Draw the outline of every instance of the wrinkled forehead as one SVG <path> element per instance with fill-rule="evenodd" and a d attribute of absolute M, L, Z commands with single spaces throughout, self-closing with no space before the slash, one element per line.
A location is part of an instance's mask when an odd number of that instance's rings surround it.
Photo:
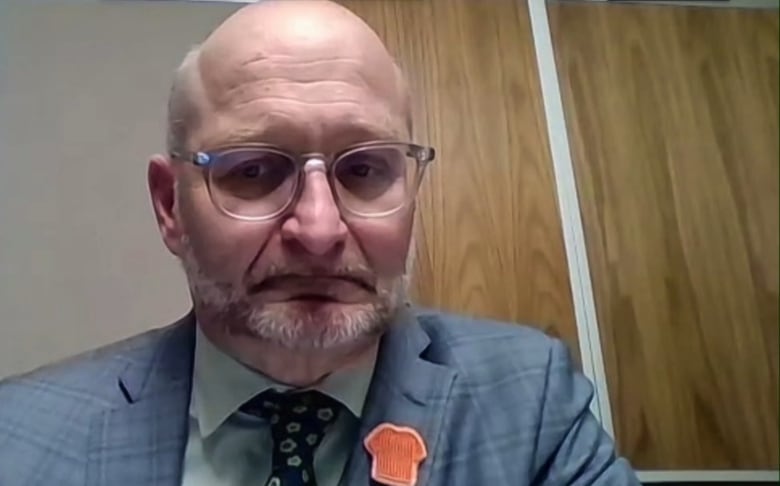
<path fill-rule="evenodd" d="M 262 29 L 240 35 L 222 35 L 217 42 L 204 46 L 198 65 L 205 100 L 204 109 L 208 111 L 203 128 L 204 143 L 228 143 L 269 136 L 269 132 L 283 132 L 290 137 L 296 134 L 313 140 L 325 137 L 332 139 L 336 136 L 367 138 L 401 138 L 406 131 L 406 95 L 393 60 L 373 33 L 354 33 L 320 28 L 307 30 L 305 25 L 286 27 L 283 34 L 272 29 Z"/>

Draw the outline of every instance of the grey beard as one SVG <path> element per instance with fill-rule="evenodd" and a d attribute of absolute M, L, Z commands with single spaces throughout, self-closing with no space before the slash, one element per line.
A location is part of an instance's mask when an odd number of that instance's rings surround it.
<path fill-rule="evenodd" d="M 326 349 L 348 346 L 380 336 L 394 320 L 397 312 L 406 302 L 408 279 L 405 275 L 378 281 L 376 299 L 370 303 L 350 304 L 308 312 L 285 303 L 255 304 L 244 291 L 232 284 L 218 281 L 205 273 L 199 263 L 186 237 L 183 243 L 185 250 L 181 260 L 196 308 L 201 317 L 225 327 L 227 332 L 233 335 L 243 335 L 261 339 L 291 350 Z"/>

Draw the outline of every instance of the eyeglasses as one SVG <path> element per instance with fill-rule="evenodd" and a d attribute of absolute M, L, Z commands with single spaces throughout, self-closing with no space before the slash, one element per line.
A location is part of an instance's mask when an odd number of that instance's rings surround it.
<path fill-rule="evenodd" d="M 251 221 L 266 221 L 280 216 L 299 198 L 305 179 L 304 166 L 315 159 L 324 160 L 324 155 L 315 153 L 295 155 L 268 144 L 247 144 L 239 146 L 189 154 L 170 154 L 175 158 L 188 161 L 205 170 L 210 198 L 217 208 L 227 215 L 237 219 Z M 398 142 L 369 142 L 353 146 L 333 156 L 332 162 L 327 168 L 327 174 L 336 202 L 340 209 L 359 217 L 376 218 L 388 216 L 409 205 L 416 196 L 426 167 L 435 158 L 435 150 L 430 147 Z"/>

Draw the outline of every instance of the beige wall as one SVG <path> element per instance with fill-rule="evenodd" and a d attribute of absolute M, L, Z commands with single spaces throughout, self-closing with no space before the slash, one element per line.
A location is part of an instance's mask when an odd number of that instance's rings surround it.
<path fill-rule="evenodd" d="M 191 44 L 197 42 L 237 5 L 160 3 L 107 3 L 10 6 L 3 0 L 0 16 L 0 317 L 0 378 L 170 321 L 188 310 L 189 300 L 178 264 L 165 250 L 156 230 L 146 190 L 145 175 L 147 155 L 164 148 L 164 106 L 172 70 Z"/>

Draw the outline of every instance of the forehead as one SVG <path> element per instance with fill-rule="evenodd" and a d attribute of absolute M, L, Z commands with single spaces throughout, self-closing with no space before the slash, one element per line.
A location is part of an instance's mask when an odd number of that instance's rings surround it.
<path fill-rule="evenodd" d="M 212 124 L 210 129 L 204 130 L 202 141 L 204 148 L 233 145 L 250 142 L 271 143 L 295 151 L 320 151 L 327 152 L 365 141 L 382 140 L 402 140 L 406 138 L 401 125 L 392 121 L 389 117 L 385 117 L 386 122 L 369 117 L 345 107 L 344 112 L 337 115 L 333 106 L 320 110 L 301 109 L 297 111 L 291 110 L 270 110 L 261 112 L 254 116 L 249 114 L 245 117 L 230 116 L 221 118 L 222 122 L 218 124 Z"/>
<path fill-rule="evenodd" d="M 323 145 L 353 143 L 375 139 L 403 138 L 404 128 L 403 104 L 393 71 L 388 72 L 386 63 L 379 63 L 357 52 L 336 48 L 328 53 L 319 48 L 295 52 L 272 53 L 255 50 L 236 50 L 210 63 L 211 68 L 201 70 L 206 102 L 202 138 L 205 145 L 227 144 L 245 141 L 259 141 L 295 146 L 300 149 L 321 150 Z"/>

